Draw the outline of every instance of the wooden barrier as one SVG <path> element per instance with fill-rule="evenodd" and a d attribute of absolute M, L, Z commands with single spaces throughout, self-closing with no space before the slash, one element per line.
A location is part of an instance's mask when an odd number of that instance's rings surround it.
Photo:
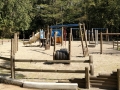
<path fill-rule="evenodd" d="M 108 35 L 106 36 L 113 35 L 120 35 L 120 33 L 104 33 L 100 32 L 100 54 L 103 54 L 103 35 Z M 118 47 L 118 44 L 117 45 Z M 114 45 L 113 46 L 114 48 Z"/>
<path fill-rule="evenodd" d="M 118 40 L 116 41 L 113 40 L 113 50 L 116 45 L 117 47 L 117 51 L 119 48 L 119 46 L 120 42 Z"/>
<path fill-rule="evenodd" d="M 91 76 L 90 79 L 90 83 L 91 87 L 95 87 L 103 89 L 115 89 L 120 90 L 120 71 L 118 68 L 117 72 L 113 72 L 112 74 L 99 74 L 99 75 L 95 77 L 96 76 Z"/>

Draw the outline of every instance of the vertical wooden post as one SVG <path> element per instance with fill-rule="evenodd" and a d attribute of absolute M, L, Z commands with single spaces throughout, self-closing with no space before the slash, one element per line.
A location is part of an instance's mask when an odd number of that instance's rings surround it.
<path fill-rule="evenodd" d="M 54 45 L 53 56 L 53 60 L 55 60 L 55 56 L 56 46 L 56 36 L 57 32 L 54 32 Z"/>
<path fill-rule="evenodd" d="M 11 78 L 14 79 L 15 77 L 15 66 L 14 63 L 15 65 L 14 60 L 14 54 L 15 56 L 14 47 L 14 41 L 16 40 L 12 39 L 11 40 L 11 58 L 10 56 L 11 60 Z"/>
<path fill-rule="evenodd" d="M 69 60 L 71 60 L 71 36 L 72 36 L 70 32 L 69 34 Z"/>
<path fill-rule="evenodd" d="M 120 69 L 117 69 L 117 73 L 118 85 L 118 90 L 120 90 Z"/>
<path fill-rule="evenodd" d="M 47 38 L 46 42 L 47 40 L 49 45 L 50 45 L 50 38 L 49 34 L 50 36 L 49 26 L 48 24 L 47 29 Z"/>
<path fill-rule="evenodd" d="M 114 38 L 113 40 L 113 50 L 114 48 Z"/>
<path fill-rule="evenodd" d="M 51 41 L 52 37 L 51 34 L 52 36 L 52 28 L 50 28 L 50 38 L 49 36 L 50 41 L 50 45 L 51 45 Z"/>
<path fill-rule="evenodd" d="M 14 46 L 15 54 L 17 50 L 17 33 L 14 33 L 14 44 L 15 48 Z"/>
<path fill-rule="evenodd" d="M 90 64 L 89 62 L 90 70 L 90 74 L 93 75 L 94 75 L 94 71 L 93 60 L 93 56 L 91 55 L 89 56 Z"/>
<path fill-rule="evenodd" d="M 90 87 L 90 82 L 89 71 L 88 67 L 85 67 L 85 76 L 86 88 L 89 89 Z"/>
<path fill-rule="evenodd" d="M 85 30 L 86 38 L 86 42 L 88 38 L 87 35 L 87 30 Z"/>
<path fill-rule="evenodd" d="M 91 55 L 90 54 L 89 59 L 91 64 L 93 64 L 93 56 Z"/>
<path fill-rule="evenodd" d="M 90 39 L 91 41 L 90 36 L 90 30 L 88 30 L 88 31 L 89 43 L 90 45 Z"/>
<path fill-rule="evenodd" d="M 17 34 L 17 51 L 18 51 L 19 39 L 19 31 Z"/>
<path fill-rule="evenodd" d="M 91 36 L 93 42 L 94 40 L 94 32 L 92 28 L 92 35 Z"/>
<path fill-rule="evenodd" d="M 117 41 L 117 51 L 119 49 L 118 42 L 118 38 Z"/>
<path fill-rule="evenodd" d="M 83 24 L 83 30 L 84 28 L 83 33 L 85 40 L 85 50 L 86 48 L 84 55 L 85 56 L 89 55 L 88 51 L 88 47 L 87 42 L 86 33 L 85 24 Z"/>
<path fill-rule="evenodd" d="M 106 30 L 106 41 L 109 41 L 109 35 L 107 35 L 108 33 L 108 27 Z"/>
<path fill-rule="evenodd" d="M 72 28 L 70 28 L 71 37 L 71 41 L 73 41 L 73 39 Z"/>
<path fill-rule="evenodd" d="M 98 30 L 95 30 L 95 44 L 98 45 Z"/>
<path fill-rule="evenodd" d="M 102 51 L 102 49 L 103 40 L 102 37 L 102 32 L 100 32 L 100 54 L 104 53 Z"/>
<path fill-rule="evenodd" d="M 56 51 L 56 32 L 54 32 L 54 51 Z"/>
<path fill-rule="evenodd" d="M 64 27 L 62 27 L 62 29 L 61 34 L 62 32 L 61 39 L 61 46 L 63 46 L 63 33 Z"/>
<path fill-rule="evenodd" d="M 82 48 L 83 54 L 84 56 L 84 51 L 83 38 L 82 28 L 81 25 L 83 24 L 79 23 L 79 27 L 81 40 Z"/>

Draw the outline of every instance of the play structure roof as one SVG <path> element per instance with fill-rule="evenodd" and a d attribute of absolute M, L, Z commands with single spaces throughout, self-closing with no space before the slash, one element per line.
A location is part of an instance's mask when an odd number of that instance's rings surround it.
<path fill-rule="evenodd" d="M 50 28 L 54 28 L 67 27 L 76 27 L 80 25 L 78 24 L 64 24 L 62 25 L 56 25 L 50 26 Z"/>

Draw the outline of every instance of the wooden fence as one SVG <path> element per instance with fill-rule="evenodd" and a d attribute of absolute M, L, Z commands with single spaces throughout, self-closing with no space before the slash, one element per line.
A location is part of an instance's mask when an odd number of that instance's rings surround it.
<path fill-rule="evenodd" d="M 100 54 L 103 54 L 103 35 L 109 35 L 107 36 L 112 35 L 120 35 L 120 33 L 104 33 L 100 32 Z"/>
<path fill-rule="evenodd" d="M 120 46 L 119 47 L 120 41 L 116 40 L 118 41 L 114 41 L 113 39 L 113 50 L 115 46 L 117 46 L 117 50 L 118 50 Z"/>

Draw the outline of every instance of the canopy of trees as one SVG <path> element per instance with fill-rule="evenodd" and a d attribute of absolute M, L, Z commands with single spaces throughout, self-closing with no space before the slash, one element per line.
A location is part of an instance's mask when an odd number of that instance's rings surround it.
<path fill-rule="evenodd" d="M 120 26 L 120 0 L 0 0 L 0 35 L 4 37 L 9 37 L 15 32 L 28 30 L 29 31 L 35 31 L 39 29 L 39 28 L 43 28 L 47 26 L 48 25 L 62 24 L 71 23 L 76 23 L 83 22 L 86 24 L 86 28 L 88 29 L 95 28 L 109 28 L 109 32 L 119 32 Z"/>

